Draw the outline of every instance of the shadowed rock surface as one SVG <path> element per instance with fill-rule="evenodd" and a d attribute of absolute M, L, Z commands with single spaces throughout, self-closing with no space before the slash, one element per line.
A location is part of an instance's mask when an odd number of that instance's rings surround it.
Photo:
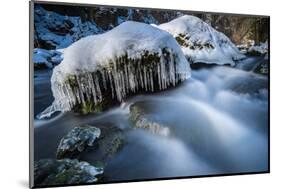
<path fill-rule="evenodd" d="M 103 168 L 99 167 L 95 167 L 86 162 L 79 162 L 78 160 L 62 159 L 64 160 L 44 159 L 35 162 L 34 173 L 34 178 L 35 186 L 53 186 L 57 185 L 76 184 L 95 183 L 98 179 L 95 177 L 103 173 Z"/>

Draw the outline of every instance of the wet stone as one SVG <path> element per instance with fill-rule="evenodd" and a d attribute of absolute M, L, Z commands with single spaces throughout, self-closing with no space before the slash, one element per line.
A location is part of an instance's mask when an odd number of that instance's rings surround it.
<path fill-rule="evenodd" d="M 100 129 L 89 125 L 85 125 L 80 127 L 76 127 L 70 131 L 67 135 L 62 138 L 59 145 L 57 149 L 57 153 L 56 155 L 58 159 L 67 158 L 72 158 L 83 151 L 88 147 L 93 145 L 96 140 L 96 139 L 100 137 L 101 133 Z"/>
<path fill-rule="evenodd" d="M 34 178 L 35 186 L 52 186 L 57 185 L 74 184 L 78 184 L 93 183 L 97 181 L 97 175 L 103 174 L 103 167 L 95 167 L 86 162 L 79 162 L 78 160 L 64 159 L 60 160 L 48 159 L 43 159 L 35 162 L 34 169 Z"/>

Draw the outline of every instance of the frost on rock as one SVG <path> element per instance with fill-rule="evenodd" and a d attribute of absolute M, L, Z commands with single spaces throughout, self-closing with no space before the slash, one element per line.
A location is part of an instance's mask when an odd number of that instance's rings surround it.
<path fill-rule="evenodd" d="M 188 15 L 185 15 L 166 23 L 156 26 L 161 29 L 162 29 L 171 33 L 182 47 L 182 49 L 185 55 L 191 63 L 202 63 L 217 64 L 221 65 L 226 64 L 235 65 L 235 61 L 245 58 L 245 57 L 237 48 L 231 41 L 227 36 L 222 33 L 217 31 L 209 25 L 197 17 Z"/>
<path fill-rule="evenodd" d="M 42 68 L 53 68 L 53 67 L 61 62 L 63 58 L 62 57 L 62 52 L 58 50 L 48 50 L 37 48 L 36 47 L 33 51 L 33 59 L 34 67 L 39 69 Z"/>
<path fill-rule="evenodd" d="M 36 162 L 34 166 L 34 182 L 36 186 L 57 185 L 74 184 L 78 184 L 93 183 L 97 181 L 97 176 L 103 174 L 103 168 L 99 167 L 95 167 L 86 162 L 76 160 L 64 159 L 60 160 L 48 159 L 43 159 Z"/>
<path fill-rule="evenodd" d="M 95 35 L 86 37 L 76 42 L 64 50 L 64 58 L 62 62 L 54 68 L 51 80 L 53 95 L 55 99 L 52 105 L 39 115 L 38 118 L 42 118 L 50 116 L 55 111 L 69 111 L 79 104 L 86 105 L 93 103 L 96 107 L 104 102 L 105 98 L 116 99 L 120 102 L 130 94 L 134 94 L 140 91 L 144 91 L 151 92 L 165 89 L 178 83 L 186 79 L 190 76 L 190 68 L 189 64 L 175 39 L 167 32 L 146 24 L 129 21 L 123 23 L 117 27 L 103 34 Z"/>
<path fill-rule="evenodd" d="M 57 157 L 58 159 L 67 158 L 72 158 L 76 153 L 84 151 L 84 149 L 88 147 L 93 145 L 96 139 L 100 137 L 101 133 L 100 129 L 89 125 L 87 125 L 80 127 L 76 127 L 70 131 L 67 135 L 62 138 L 59 144 L 57 151 Z"/>

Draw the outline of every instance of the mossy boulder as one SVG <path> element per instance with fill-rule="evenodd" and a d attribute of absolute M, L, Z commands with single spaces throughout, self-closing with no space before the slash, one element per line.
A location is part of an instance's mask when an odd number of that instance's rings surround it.
<path fill-rule="evenodd" d="M 51 80 L 52 86 L 52 92 L 55 100 L 50 107 L 36 117 L 41 118 L 48 117 L 57 110 L 62 112 L 74 110 L 83 114 L 104 111 L 105 109 L 121 102 L 132 95 L 163 90 L 174 86 L 190 77 L 190 69 L 189 64 L 176 40 L 168 33 L 155 27 L 145 24 L 130 21 L 121 24 L 103 35 L 95 35 L 84 38 L 74 43 L 64 50 L 64 57 L 62 62 L 54 68 Z"/>
<path fill-rule="evenodd" d="M 85 151 L 80 154 L 80 159 L 84 159 L 93 164 L 100 163 L 103 165 L 105 165 L 108 159 L 109 160 L 110 159 L 122 150 L 122 148 L 126 145 L 126 141 L 124 133 L 125 132 L 117 127 L 109 125 L 104 125 L 99 127 L 101 131 L 101 135 L 94 145 L 90 147 Z"/>
<path fill-rule="evenodd" d="M 70 131 L 67 135 L 62 138 L 57 149 L 57 153 L 56 155 L 58 159 L 68 158 L 72 158 L 83 151 L 89 146 L 93 146 L 95 141 L 100 137 L 101 133 L 100 129 L 89 125 L 85 125 L 80 127 L 76 127 Z"/>
<path fill-rule="evenodd" d="M 98 182 L 97 175 L 103 174 L 103 167 L 95 167 L 86 162 L 80 162 L 77 160 L 64 159 L 60 160 L 48 159 L 43 159 L 36 162 L 34 166 L 34 182 L 36 187 L 45 186 L 67 185 L 74 184 L 78 184 L 93 183 Z"/>

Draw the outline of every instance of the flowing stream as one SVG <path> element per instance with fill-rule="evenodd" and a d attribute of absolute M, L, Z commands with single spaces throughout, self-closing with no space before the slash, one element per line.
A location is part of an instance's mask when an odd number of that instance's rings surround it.
<path fill-rule="evenodd" d="M 35 151 L 35 161 L 45 158 L 55 158 L 56 149 L 61 138 L 74 127 L 86 124 L 97 126 L 114 126 L 123 130 L 126 142 L 122 149 L 106 162 L 104 173 L 106 181 L 145 179 L 215 174 L 266 171 L 268 166 L 268 77 L 256 74 L 251 71 L 261 58 L 249 58 L 238 64 L 236 68 L 218 66 L 192 71 L 192 78 L 172 89 L 148 95 L 139 95 L 128 99 L 119 106 L 99 114 L 83 116 L 70 112 L 60 114 L 48 120 L 37 120 L 34 115 L 35 139 L 34 145 Z M 36 71 L 34 80 L 35 86 L 34 107 L 35 115 L 39 113 L 53 101 L 50 84 L 51 71 Z M 151 120 L 165 126 L 167 133 L 163 136 L 160 130 L 153 133 L 146 129 L 134 129 L 132 122 L 129 118 L 131 105 L 137 105 L 145 110 L 145 116 Z M 92 163 L 96 161 L 95 154 L 89 151 L 79 158 Z"/>

